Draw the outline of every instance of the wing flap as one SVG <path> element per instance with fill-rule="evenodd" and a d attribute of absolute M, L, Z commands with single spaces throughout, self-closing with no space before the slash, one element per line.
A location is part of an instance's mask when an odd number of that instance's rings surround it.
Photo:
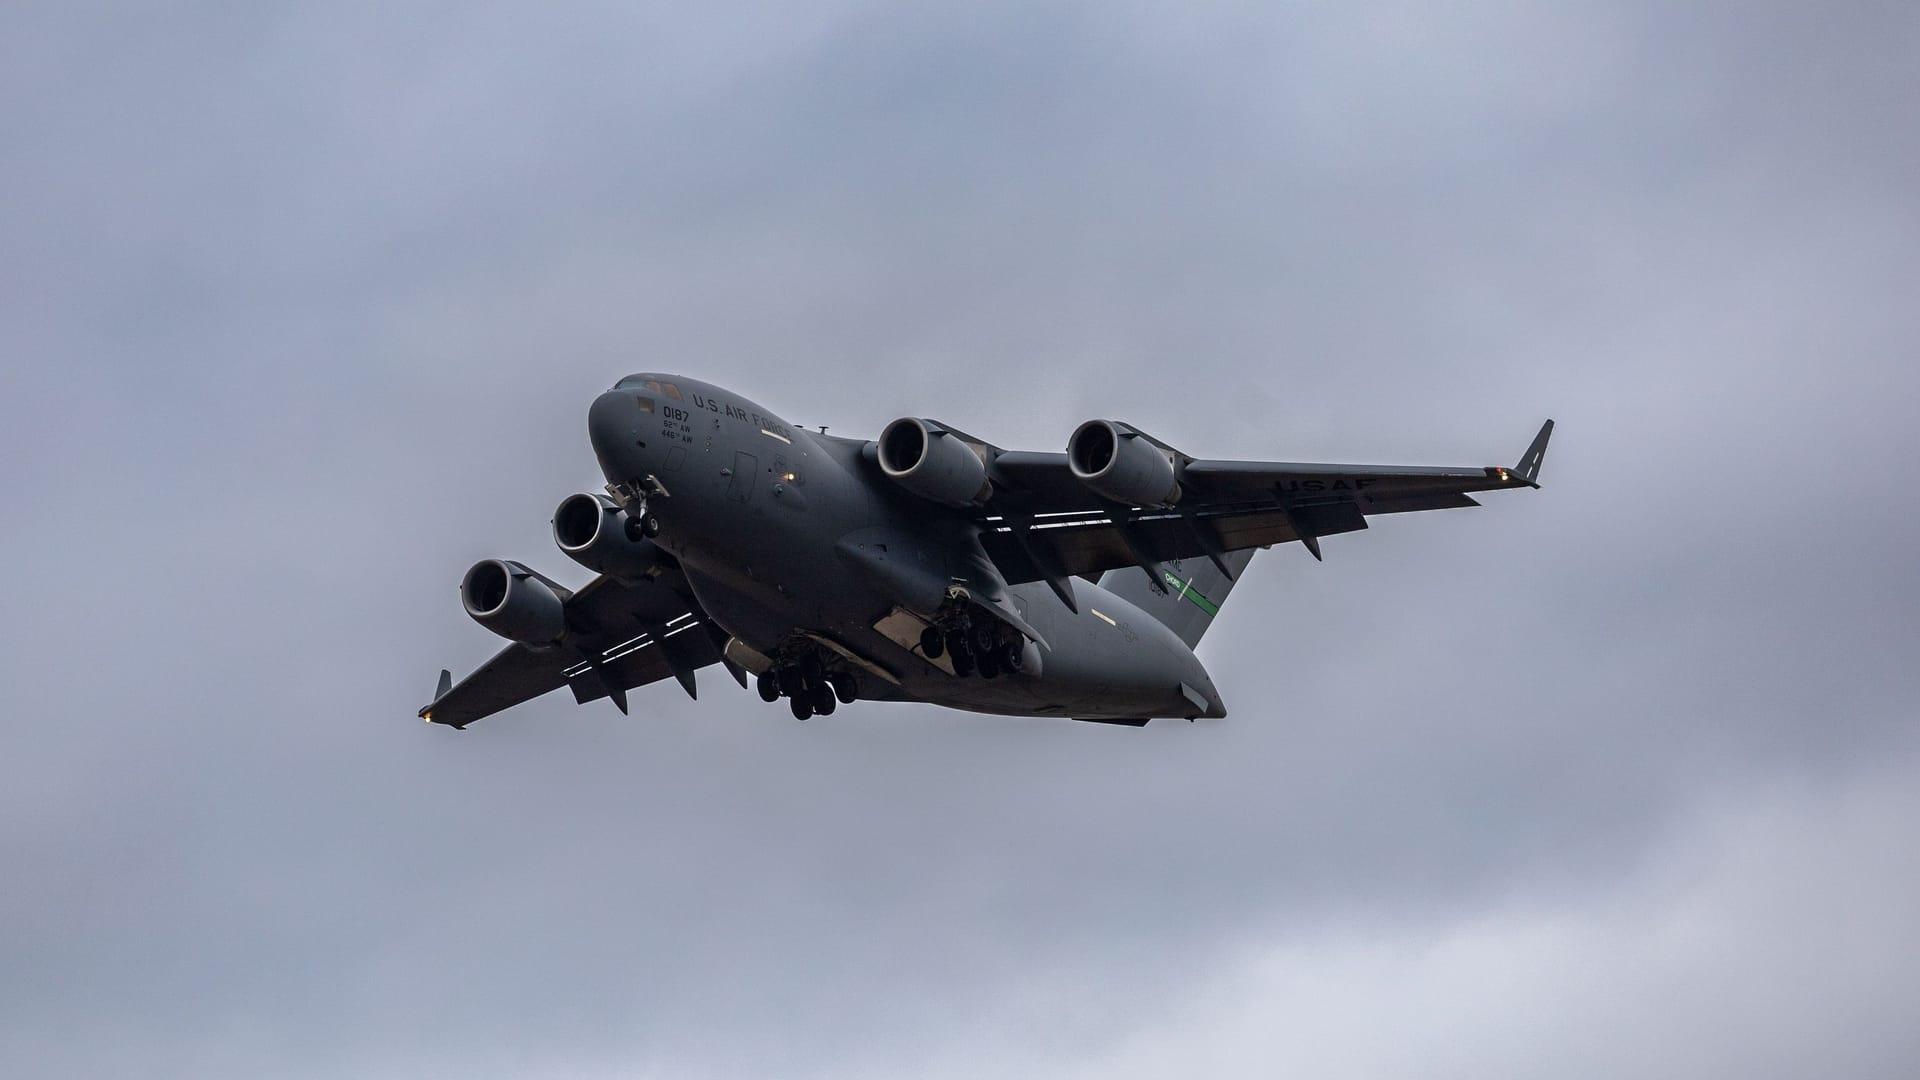
<path fill-rule="evenodd" d="M 1302 524 L 1306 535 L 1325 536 L 1367 528 L 1365 517 L 1355 506 L 1328 503 L 1287 510 L 1258 506 L 1203 513 L 1165 513 L 1137 515 L 1120 523 L 1102 515 L 1084 515 L 1069 521 L 1057 521 L 1030 530 L 1026 546 L 1019 543 L 1003 524 L 982 534 L 982 544 L 1010 584 L 1045 579 L 1026 549 L 1043 545 L 1065 575 L 1086 575 L 1151 562 L 1210 557 L 1209 548 L 1231 552 L 1303 539 Z"/>
<path fill-rule="evenodd" d="M 615 689 L 622 692 L 686 673 L 686 682 L 691 682 L 693 670 L 720 662 L 723 653 L 703 623 L 690 623 L 657 641 L 651 636 L 595 667 L 583 663 L 570 670 L 567 681 L 577 703 L 583 704 L 611 696 Z"/>

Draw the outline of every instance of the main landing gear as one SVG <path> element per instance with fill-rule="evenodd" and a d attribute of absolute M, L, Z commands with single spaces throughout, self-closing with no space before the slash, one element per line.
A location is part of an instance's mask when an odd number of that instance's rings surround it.
<path fill-rule="evenodd" d="M 923 629 L 919 643 L 922 654 L 931 661 L 947 657 L 956 675 L 962 677 L 974 675 L 987 679 L 1020 672 L 1025 651 L 1025 639 L 995 620 L 972 621 L 965 610 L 949 613 L 939 621 Z"/>
<path fill-rule="evenodd" d="M 803 721 L 815 715 L 831 715 L 839 704 L 850 704 L 857 698 L 858 682 L 853 673 L 843 669 L 828 669 L 817 649 L 776 657 L 775 665 L 756 677 L 756 690 L 763 701 L 770 703 L 786 696 L 793 717 Z"/>

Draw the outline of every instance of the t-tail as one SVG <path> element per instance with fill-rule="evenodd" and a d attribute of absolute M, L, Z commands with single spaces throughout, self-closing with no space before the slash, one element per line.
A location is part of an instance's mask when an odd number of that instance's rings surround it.
<path fill-rule="evenodd" d="M 1256 549 L 1245 549 L 1224 554 L 1220 560 L 1232 576 L 1206 557 L 1159 563 L 1157 579 L 1140 567 L 1109 571 L 1099 580 L 1102 587 L 1148 613 L 1170 629 L 1190 647 L 1196 646 L 1219 612 L 1235 582 L 1253 556 Z"/>

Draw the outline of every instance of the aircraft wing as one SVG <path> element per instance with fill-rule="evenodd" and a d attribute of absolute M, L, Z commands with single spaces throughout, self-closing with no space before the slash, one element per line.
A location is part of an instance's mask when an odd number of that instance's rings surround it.
<path fill-rule="evenodd" d="M 1219 557 L 1231 551 L 1298 540 L 1320 559 L 1320 537 L 1365 529 L 1368 516 L 1479 505 L 1471 493 L 1538 486 L 1537 477 L 1554 422 L 1548 420 L 1516 466 L 1457 467 L 1381 466 L 1183 459 L 1180 502 L 1169 508 L 1128 507 L 1108 502 L 1073 477 L 1065 453 L 1002 452 L 993 458 L 994 499 L 984 510 L 982 544 L 1010 583 L 1049 580 L 1059 592 L 1065 577 L 1139 565 L 1153 573 L 1154 564 L 1178 559 Z"/>
<path fill-rule="evenodd" d="M 579 704 L 607 697 L 626 713 L 626 691 L 670 677 L 677 679 L 690 696 L 696 696 L 695 670 L 721 661 L 724 637 L 698 607 L 677 571 L 629 584 L 600 575 L 565 601 L 569 635 L 558 645 L 542 648 L 512 643 L 456 685 L 443 670 L 437 697 L 420 711 L 421 718 L 459 728 L 501 710 L 567 685 Z M 729 665 L 729 672 L 744 685 L 744 673 Z"/>

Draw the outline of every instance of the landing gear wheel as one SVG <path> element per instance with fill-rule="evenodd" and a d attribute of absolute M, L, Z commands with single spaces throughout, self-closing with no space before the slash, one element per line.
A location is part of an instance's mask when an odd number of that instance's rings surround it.
<path fill-rule="evenodd" d="M 808 687 L 818 686 L 824 682 L 825 675 L 824 668 L 818 656 L 809 654 L 803 657 L 799 663 L 799 669 L 802 677 Z"/>
<path fill-rule="evenodd" d="M 844 673 L 838 673 L 830 678 L 829 683 L 835 696 L 841 704 L 850 704 L 856 700 L 857 694 L 857 682 L 852 675 Z"/>
<path fill-rule="evenodd" d="M 803 693 L 792 695 L 789 700 L 791 713 L 796 720 L 804 721 L 810 718 L 814 712 L 809 697 Z"/>
<path fill-rule="evenodd" d="M 640 522 L 641 532 L 647 538 L 657 537 L 661 530 L 661 524 L 658 518 L 650 513 L 642 515 Z"/>
<path fill-rule="evenodd" d="M 815 714 L 822 716 L 832 715 L 837 707 L 837 702 L 834 690 L 827 684 L 822 683 L 814 686 L 811 692 L 811 699 L 812 709 Z"/>
<path fill-rule="evenodd" d="M 923 655 L 930 660 L 938 660 L 946 651 L 946 645 L 945 636 L 938 627 L 928 626 L 920 634 L 920 645 Z"/>
<path fill-rule="evenodd" d="M 996 646 L 977 654 L 975 658 L 979 676 L 984 679 L 992 679 L 997 677 L 1001 672 L 998 647 Z"/>
<path fill-rule="evenodd" d="M 784 696 L 794 697 L 799 695 L 804 687 L 804 681 L 798 668 L 790 666 L 778 669 L 776 675 L 778 692 Z"/>
<path fill-rule="evenodd" d="M 637 543 L 645 539 L 644 525 L 641 519 L 630 515 L 625 517 L 623 529 L 626 537 L 630 542 Z"/>
<path fill-rule="evenodd" d="M 965 677 L 973 673 L 975 669 L 975 659 L 972 653 L 962 644 L 957 648 L 953 647 L 956 643 L 951 637 L 948 642 L 948 654 L 954 673 L 958 676 Z"/>
<path fill-rule="evenodd" d="M 997 649 L 997 636 L 993 627 L 985 625 L 975 626 L 972 632 L 972 644 L 973 650 L 976 654 L 985 655 Z"/>
<path fill-rule="evenodd" d="M 1014 673 L 1021 670 L 1024 653 L 1024 644 L 1020 641 L 1010 641 L 1003 645 L 1000 659 L 1000 663 L 1003 670 L 1009 673 Z"/>
<path fill-rule="evenodd" d="M 777 700 L 780 695 L 778 683 L 770 671 L 761 673 L 756 679 L 756 689 L 759 696 L 765 703 L 771 703 Z"/>

